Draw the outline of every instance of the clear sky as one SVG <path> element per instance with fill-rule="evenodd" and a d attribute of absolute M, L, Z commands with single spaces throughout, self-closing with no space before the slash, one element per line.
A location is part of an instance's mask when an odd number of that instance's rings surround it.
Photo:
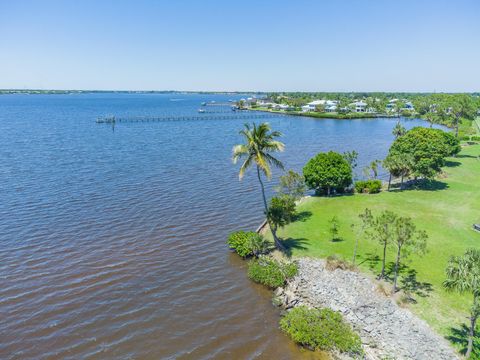
<path fill-rule="evenodd" d="M 126 1 L 78 0 L 48 1 L 0 0 L 0 88 L 81 89 L 151 90 L 208 90 L 317 91 L 480 91 L 480 0 L 390 0 L 270 1 L 252 0 L 234 1 L 188 0 Z"/>

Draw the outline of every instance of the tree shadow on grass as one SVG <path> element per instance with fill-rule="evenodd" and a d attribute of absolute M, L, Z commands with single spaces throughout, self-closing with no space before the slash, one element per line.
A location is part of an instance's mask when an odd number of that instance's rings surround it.
<path fill-rule="evenodd" d="M 456 158 L 477 158 L 476 156 L 464 154 L 457 154 Z"/>
<path fill-rule="evenodd" d="M 362 265 L 363 263 L 367 263 L 369 267 L 370 270 L 374 270 L 380 261 L 380 257 L 378 255 L 371 253 L 367 253 L 365 258 L 361 261 L 360 261 L 359 265 Z"/>
<path fill-rule="evenodd" d="M 428 297 L 429 293 L 433 291 L 433 287 L 431 283 L 425 282 L 421 282 L 417 280 L 417 271 L 411 268 L 404 264 L 400 264 L 399 273 L 399 286 L 404 292 L 416 295 L 422 297 Z M 394 276 L 395 264 L 394 262 L 390 262 L 386 264 L 385 275 L 388 282 L 393 282 Z M 411 302 L 416 302 L 413 298 Z"/>
<path fill-rule="evenodd" d="M 312 212 L 310 211 L 301 211 L 294 216 L 293 220 L 294 222 L 301 221 L 299 222 L 304 222 L 309 219 L 312 215 Z"/>
<path fill-rule="evenodd" d="M 401 184 L 399 183 L 392 183 L 390 187 L 390 192 L 397 192 L 413 190 L 436 191 L 448 189 L 448 184 L 444 182 L 436 180 L 422 179 L 417 180 L 411 180 L 405 181 L 403 185 L 403 189 L 400 188 Z"/>
<path fill-rule="evenodd" d="M 332 239 L 331 238 L 331 242 L 335 242 L 333 243 L 339 242 L 343 242 L 344 240 L 344 239 L 340 237 L 336 237 Z"/>
<path fill-rule="evenodd" d="M 300 238 L 296 239 L 292 238 L 288 238 L 286 239 L 281 240 L 282 244 L 285 246 L 286 250 L 285 249 L 285 254 L 289 257 L 291 256 L 294 249 L 299 250 L 305 250 L 308 248 L 304 245 L 308 243 L 308 240 L 304 238 Z"/>
<path fill-rule="evenodd" d="M 457 167 L 461 165 L 461 162 L 448 160 L 446 161 L 445 162 L 445 166 L 448 167 Z"/>
<path fill-rule="evenodd" d="M 453 344 L 460 348 L 460 353 L 464 355 L 467 350 L 469 331 L 468 325 L 463 324 L 458 327 L 452 327 L 448 330 L 450 330 L 450 335 L 446 336 L 446 339 L 450 341 Z M 475 359 L 476 358 L 480 358 L 480 333 L 479 335 L 480 330 L 477 325 L 476 334 L 473 343 L 473 349 L 471 358 Z"/>
<path fill-rule="evenodd" d="M 444 190 L 448 188 L 448 184 L 437 180 L 433 180 L 423 179 L 422 180 L 418 180 L 413 186 L 412 188 L 420 190 L 429 191 L 435 191 Z"/>

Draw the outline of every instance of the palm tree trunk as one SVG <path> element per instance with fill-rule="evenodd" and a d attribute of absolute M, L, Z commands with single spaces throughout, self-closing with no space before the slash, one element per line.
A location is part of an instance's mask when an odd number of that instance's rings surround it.
<path fill-rule="evenodd" d="M 261 178 L 260 169 L 258 165 L 257 166 L 257 173 L 258 179 L 260 183 L 262 192 L 263 199 L 265 211 L 265 215 L 269 214 L 268 213 L 268 207 L 266 198 L 264 185 L 262 180 Z"/>
<path fill-rule="evenodd" d="M 401 179 L 400 190 L 403 190 L 403 183 L 404 177 L 402 173 Z"/>
<path fill-rule="evenodd" d="M 262 194 L 265 210 L 265 216 L 269 217 L 268 216 L 268 206 L 266 198 L 264 185 L 261 176 L 259 168 L 257 164 L 257 175 L 261 186 Z M 278 249 L 282 251 L 286 250 L 285 248 L 278 238 L 276 234 L 276 230 L 272 224 L 269 224 L 270 229 L 274 240 L 275 245 Z"/>
<path fill-rule="evenodd" d="M 465 355 L 466 358 L 469 358 L 471 355 L 473 348 L 473 342 L 475 333 L 475 329 L 477 317 L 476 318 L 475 314 L 472 314 L 470 318 L 470 325 L 468 341 L 467 351 Z"/>
<path fill-rule="evenodd" d="M 389 179 L 387 191 L 390 191 L 392 176 L 391 172 L 389 175 Z"/>
<path fill-rule="evenodd" d="M 286 249 L 280 241 L 277 236 L 277 231 L 276 227 L 275 227 L 270 224 L 270 227 L 272 235 L 273 236 L 275 245 L 277 248 L 278 249 L 282 251 L 285 251 Z"/>
<path fill-rule="evenodd" d="M 456 118 L 455 127 L 455 135 L 458 139 L 459 125 L 459 120 L 460 119 Z"/>
<path fill-rule="evenodd" d="M 401 248 L 399 247 L 398 246 L 397 259 L 396 257 L 395 269 L 394 280 L 392 294 L 396 293 L 397 289 L 397 283 L 399 267 L 400 257 L 401 252 Z"/>

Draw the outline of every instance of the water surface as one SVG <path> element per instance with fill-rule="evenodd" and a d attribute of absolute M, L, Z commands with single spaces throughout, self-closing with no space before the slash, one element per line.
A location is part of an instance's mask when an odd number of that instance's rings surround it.
<path fill-rule="evenodd" d="M 226 101 L 232 97 L 222 95 L 85 94 L 81 95 L 16 95 L 0 96 L 0 291 L 0 359 L 106 359 L 313 358 L 313 353 L 301 351 L 277 329 L 279 313 L 270 303 L 271 293 L 249 281 L 245 274 L 245 263 L 229 252 L 225 244 L 228 233 L 240 229 L 254 229 L 262 220 L 261 194 L 253 171 L 240 183 L 230 159 L 232 146 L 240 141 L 238 133 L 245 120 L 215 120 L 119 124 L 115 128 L 94 122 L 98 115 L 195 115 L 202 101 Z M 280 156 L 288 168 L 299 170 L 310 157 L 324 150 L 355 150 L 360 153 L 359 169 L 373 159 L 383 158 L 392 140 L 391 131 L 396 121 L 391 119 L 347 120 L 316 120 L 298 117 L 269 118 L 272 127 L 283 132 L 286 151 Z M 420 121 L 406 121 L 406 127 L 418 125 Z M 267 189 L 272 194 L 272 182 Z"/>

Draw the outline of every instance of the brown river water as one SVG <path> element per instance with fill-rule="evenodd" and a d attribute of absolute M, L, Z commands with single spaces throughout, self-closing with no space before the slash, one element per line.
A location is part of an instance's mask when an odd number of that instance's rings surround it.
<path fill-rule="evenodd" d="M 85 94 L 81 95 L 12 95 L 0 97 L 0 275 L 0 359 L 305 359 L 322 358 L 319 354 L 301 350 L 278 329 L 279 311 L 271 305 L 271 292 L 247 280 L 244 262 L 228 250 L 225 240 L 229 232 L 240 229 L 254 229 L 262 220 L 261 194 L 253 172 L 240 183 L 230 159 L 232 146 L 241 140 L 238 134 L 245 120 L 208 120 L 168 122 L 118 124 L 115 128 L 94 122 L 98 115 L 196 115 L 201 101 L 226 101 L 232 97 L 220 95 Z M 343 121 L 280 117 L 269 120 L 273 127 L 283 132 L 287 151 L 280 156 L 288 168 L 299 170 L 312 155 L 325 150 L 358 150 L 360 167 L 373 159 L 384 156 L 392 139 L 391 132 L 395 122 L 387 119 Z M 415 120 L 405 123 L 410 127 L 421 123 Z M 273 180 L 268 186 L 268 194 L 272 194 Z"/>

